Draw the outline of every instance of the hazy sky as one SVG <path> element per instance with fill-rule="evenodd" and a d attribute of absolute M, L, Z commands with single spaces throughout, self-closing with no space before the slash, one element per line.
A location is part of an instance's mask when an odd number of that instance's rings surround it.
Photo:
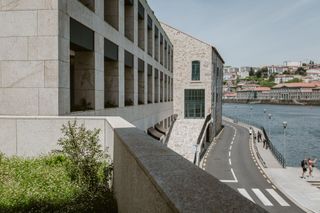
<path fill-rule="evenodd" d="M 320 62 L 320 0 L 148 0 L 149 4 L 154 11 L 159 20 L 179 29 L 213 45 L 217 48 L 226 62 L 226 65 L 239 66 L 254 66 L 282 64 L 286 60 L 303 60 L 310 59 Z"/>

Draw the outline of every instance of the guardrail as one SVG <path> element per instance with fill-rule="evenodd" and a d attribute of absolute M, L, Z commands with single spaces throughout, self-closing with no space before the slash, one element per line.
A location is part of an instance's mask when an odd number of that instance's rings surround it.
<path fill-rule="evenodd" d="M 240 119 L 232 116 L 226 116 L 231 119 L 232 119 L 237 122 L 239 121 L 246 124 L 257 127 L 257 128 L 261 129 L 263 133 L 266 140 L 267 148 L 270 148 L 271 151 L 274 156 L 277 160 L 282 166 L 284 168 L 286 168 L 286 161 L 281 152 L 277 150 L 277 149 L 269 138 L 266 132 L 264 127 L 261 125 L 255 122 L 244 119 Z"/>
<path fill-rule="evenodd" d="M 206 148 L 202 149 L 203 147 L 203 143 L 205 139 L 206 129 L 207 129 L 209 124 L 211 120 L 211 114 L 209 114 L 207 115 L 201 130 L 197 140 L 196 150 L 194 158 L 194 164 L 199 165 L 200 159 L 201 154 L 205 151 Z M 210 142 L 212 139 L 213 138 L 210 138 Z"/>

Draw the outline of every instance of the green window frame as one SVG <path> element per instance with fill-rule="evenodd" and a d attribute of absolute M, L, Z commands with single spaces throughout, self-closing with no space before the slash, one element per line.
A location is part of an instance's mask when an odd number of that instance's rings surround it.
<path fill-rule="evenodd" d="M 200 79 L 200 61 L 192 61 L 192 80 L 195 81 L 199 81 Z"/>
<path fill-rule="evenodd" d="M 185 118 L 204 118 L 205 116 L 205 90 L 203 89 L 185 89 L 185 107 L 184 111 L 185 113 Z"/>

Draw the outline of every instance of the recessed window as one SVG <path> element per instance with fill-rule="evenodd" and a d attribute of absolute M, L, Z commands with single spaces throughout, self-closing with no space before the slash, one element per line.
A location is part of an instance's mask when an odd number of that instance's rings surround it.
<path fill-rule="evenodd" d="M 192 80 L 195 81 L 200 80 L 200 61 L 193 61 L 192 64 Z"/>
<path fill-rule="evenodd" d="M 186 89 L 185 92 L 185 118 L 204 118 L 205 116 L 205 90 L 203 89 Z"/>

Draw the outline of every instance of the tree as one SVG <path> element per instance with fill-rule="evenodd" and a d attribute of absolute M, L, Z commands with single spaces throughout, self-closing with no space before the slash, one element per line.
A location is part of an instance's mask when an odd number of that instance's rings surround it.
<path fill-rule="evenodd" d="M 267 67 L 263 67 L 261 70 L 262 77 L 267 78 L 269 76 L 269 72 Z"/>
<path fill-rule="evenodd" d="M 306 76 L 306 71 L 303 67 L 299 67 L 296 71 L 295 74 L 298 75 Z"/>
<path fill-rule="evenodd" d="M 255 73 L 252 67 L 251 67 L 249 72 L 249 76 L 254 76 L 255 74 Z"/>

